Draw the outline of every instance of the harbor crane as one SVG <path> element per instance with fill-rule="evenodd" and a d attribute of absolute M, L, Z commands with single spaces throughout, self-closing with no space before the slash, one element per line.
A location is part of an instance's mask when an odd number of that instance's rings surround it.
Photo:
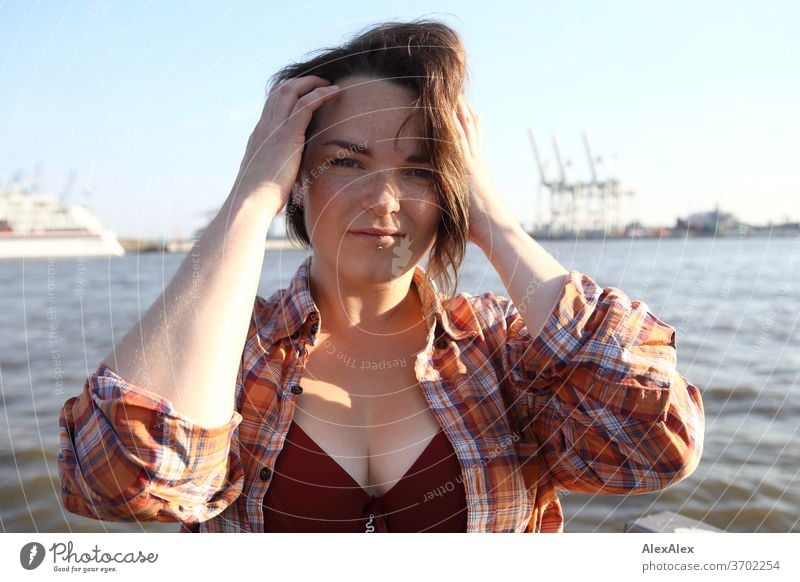
<path fill-rule="evenodd" d="M 555 180 L 549 178 L 546 172 L 546 163 L 539 150 L 533 130 L 529 129 L 528 134 L 540 176 L 541 187 L 549 191 L 551 216 L 548 230 L 550 235 L 561 236 L 612 236 L 624 233 L 622 205 L 624 195 L 632 196 L 633 192 L 624 192 L 618 179 L 607 176 L 601 177 L 597 166 L 603 160 L 593 156 L 586 131 L 582 131 L 582 140 L 588 163 L 589 177 L 586 181 L 572 180 L 569 175 L 570 160 L 564 161 L 558 141 L 554 136 L 552 141 L 559 178 Z"/>

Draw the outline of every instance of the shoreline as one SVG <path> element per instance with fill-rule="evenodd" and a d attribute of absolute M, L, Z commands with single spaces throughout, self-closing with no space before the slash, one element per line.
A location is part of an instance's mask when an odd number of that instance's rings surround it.
<path fill-rule="evenodd" d="M 800 229 L 747 228 L 740 231 L 719 233 L 683 231 L 660 231 L 652 234 L 643 229 L 642 234 L 637 233 L 616 235 L 606 235 L 591 233 L 580 234 L 572 233 L 559 233 L 527 232 L 538 241 L 617 241 L 628 240 L 632 241 L 645 240 L 674 240 L 724 238 L 744 238 L 753 239 L 776 238 L 785 238 L 800 236 Z M 187 240 L 174 240 L 165 242 L 140 239 L 118 239 L 121 245 L 127 253 L 136 254 L 157 252 L 168 253 L 189 253 L 195 241 Z M 265 244 L 265 251 L 278 250 L 305 250 L 302 246 L 287 239 L 266 239 Z"/>

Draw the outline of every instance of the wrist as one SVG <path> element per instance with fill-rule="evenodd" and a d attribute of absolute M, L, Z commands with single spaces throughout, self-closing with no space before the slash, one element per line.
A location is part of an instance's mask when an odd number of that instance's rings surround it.
<path fill-rule="evenodd" d="M 493 212 L 487 214 L 485 226 L 481 235 L 474 243 L 486 253 L 496 247 L 499 243 L 509 241 L 511 238 L 519 236 L 528 236 L 514 217 L 504 212 Z"/>
<path fill-rule="evenodd" d="M 270 222 L 280 213 L 285 204 L 280 197 L 273 191 L 269 190 L 247 191 L 241 191 L 233 190 L 226 201 L 226 205 L 234 212 L 243 211 L 257 214 L 263 217 L 267 217 Z"/>
<path fill-rule="evenodd" d="M 288 197 L 283 195 L 279 187 L 275 184 L 269 183 L 260 185 L 253 187 L 240 182 L 236 182 L 228 197 L 228 202 L 233 205 L 238 206 L 246 205 L 249 207 L 254 207 L 264 212 L 270 212 L 273 216 L 278 214 L 286 204 Z"/>

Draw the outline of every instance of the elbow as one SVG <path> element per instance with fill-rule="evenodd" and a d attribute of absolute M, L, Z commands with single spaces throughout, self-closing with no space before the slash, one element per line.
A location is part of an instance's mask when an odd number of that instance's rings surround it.
<path fill-rule="evenodd" d="M 190 479 L 178 483 L 160 482 L 148 475 L 146 470 L 117 463 L 109 463 L 83 468 L 80 459 L 75 456 L 73 451 L 61 450 L 59 454 L 58 466 L 60 479 L 62 504 L 67 511 L 92 519 L 117 522 L 146 521 L 197 523 L 213 518 L 224 511 L 235 502 L 243 490 L 244 480 L 243 468 L 238 458 L 223 466 L 217 471 L 204 475 L 192 475 Z"/>
<path fill-rule="evenodd" d="M 703 450 L 705 426 L 704 408 L 699 389 L 684 378 L 673 369 L 669 386 L 665 393 L 668 397 L 668 403 L 658 422 L 648 431 L 650 435 L 644 437 L 639 448 L 644 458 L 648 460 L 649 472 L 653 478 L 649 479 L 643 492 L 662 490 L 680 482 L 694 473 L 700 462 Z"/>
<path fill-rule="evenodd" d="M 663 462 L 659 459 L 654 464 L 654 471 L 656 478 L 652 480 L 653 487 L 645 488 L 644 492 L 663 490 L 677 484 L 692 475 L 698 467 L 702 454 L 703 443 L 701 434 L 700 437 L 694 437 L 689 441 L 682 441 L 670 449 L 664 450 L 664 455 L 668 460 Z"/>
<path fill-rule="evenodd" d="M 691 475 L 697 468 L 701 459 L 704 445 L 705 423 L 704 407 L 699 389 L 676 372 L 674 376 L 678 381 L 671 387 L 673 404 L 668 412 L 665 423 L 665 429 L 670 438 L 668 442 L 671 449 L 670 458 L 676 459 L 676 467 L 670 484 L 676 483 Z"/>
<path fill-rule="evenodd" d="M 241 493 L 243 485 L 243 470 L 234 431 L 242 417 L 236 412 L 227 425 L 211 429 L 192 425 L 170 409 L 164 412 L 164 401 L 139 389 L 123 392 L 117 379 L 100 382 L 95 375 L 86 382 L 82 395 L 67 400 L 62 408 L 60 418 L 60 440 L 58 460 L 62 501 L 67 511 L 95 519 L 114 521 L 181 521 L 192 523 L 206 520 L 224 511 Z"/>
<path fill-rule="evenodd" d="M 71 433 L 63 424 L 57 463 L 60 482 L 60 494 L 63 507 L 69 512 L 92 519 L 111 521 L 153 521 L 157 513 L 151 504 L 143 503 L 146 485 L 143 472 L 129 471 L 119 471 L 120 467 L 107 459 L 86 464 L 77 452 Z"/>
<path fill-rule="evenodd" d="M 642 478 L 636 489 L 636 493 L 645 493 L 659 491 L 677 484 L 693 474 L 699 465 L 703 453 L 704 431 L 703 415 L 687 419 L 676 429 L 663 424 L 656 429 L 652 446 L 646 446 L 648 453 L 644 458 L 645 462 L 640 465 Z"/>
<path fill-rule="evenodd" d="M 677 483 L 692 475 L 699 465 L 702 456 L 704 440 L 704 428 L 703 417 L 700 415 L 692 425 L 686 428 L 685 435 L 677 436 L 675 438 L 678 442 L 675 444 L 674 453 L 676 460 L 676 467 L 670 476 L 668 485 L 672 485 Z"/>

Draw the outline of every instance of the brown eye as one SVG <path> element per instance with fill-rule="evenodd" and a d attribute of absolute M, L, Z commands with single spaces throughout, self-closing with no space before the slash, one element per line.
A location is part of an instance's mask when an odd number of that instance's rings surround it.
<path fill-rule="evenodd" d="M 327 161 L 332 165 L 343 167 L 356 167 L 357 163 L 356 160 L 349 158 L 335 158 Z"/>
<path fill-rule="evenodd" d="M 416 168 L 409 170 L 412 177 L 429 180 L 433 178 L 433 171 L 429 169 L 421 168 Z"/>

